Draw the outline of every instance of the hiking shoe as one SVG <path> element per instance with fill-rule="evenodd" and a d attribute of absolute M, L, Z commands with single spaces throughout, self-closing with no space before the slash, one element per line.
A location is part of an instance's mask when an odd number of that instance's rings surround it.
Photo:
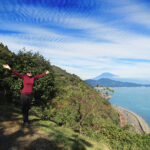
<path fill-rule="evenodd" d="M 30 124 L 28 122 L 24 122 L 23 125 L 24 126 L 28 126 Z"/>

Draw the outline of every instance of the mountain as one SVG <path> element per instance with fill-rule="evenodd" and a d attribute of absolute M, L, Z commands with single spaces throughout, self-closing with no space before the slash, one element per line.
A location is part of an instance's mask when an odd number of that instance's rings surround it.
<path fill-rule="evenodd" d="M 111 78 L 116 78 L 117 76 L 111 73 L 108 72 L 104 73 L 92 79 L 94 80 L 98 80 L 102 78 L 108 78 L 113 79 Z"/>
<path fill-rule="evenodd" d="M 150 81 L 145 80 L 141 79 L 125 78 L 121 78 L 118 76 L 108 72 L 104 72 L 106 73 L 103 73 L 100 75 L 92 79 L 85 80 L 89 85 L 94 86 L 101 85 L 105 87 L 139 87 L 143 86 L 146 87 L 150 87 Z"/>
<path fill-rule="evenodd" d="M 104 73 L 103 73 L 100 75 L 90 80 L 98 80 L 104 78 L 112 79 L 112 80 L 124 82 L 129 82 L 139 84 L 150 84 L 150 80 L 144 79 L 130 78 L 122 78 L 117 75 L 111 74 L 113 73 L 106 72 Z"/>
<path fill-rule="evenodd" d="M 142 87 L 142 86 L 146 87 L 150 87 L 150 85 L 145 84 L 141 84 L 126 82 L 117 81 L 110 79 L 106 78 L 102 78 L 98 80 L 91 80 L 93 79 L 85 80 L 89 85 L 94 86 L 94 87 L 98 85 L 102 85 L 104 87 Z"/>

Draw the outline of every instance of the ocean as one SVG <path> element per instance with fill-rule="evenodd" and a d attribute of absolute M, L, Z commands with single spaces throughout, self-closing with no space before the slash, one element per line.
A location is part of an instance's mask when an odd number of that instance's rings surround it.
<path fill-rule="evenodd" d="M 134 112 L 143 118 L 147 123 L 150 127 L 150 88 L 140 87 L 131 87 L 124 88 L 120 87 L 122 88 L 112 88 L 114 91 L 113 95 L 112 93 L 112 98 L 110 99 L 109 100 L 112 105 L 115 105 L 123 107 L 130 110 Z"/>

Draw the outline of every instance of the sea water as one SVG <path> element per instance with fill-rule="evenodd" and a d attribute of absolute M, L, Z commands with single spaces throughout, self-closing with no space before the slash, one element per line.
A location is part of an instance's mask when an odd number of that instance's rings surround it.
<path fill-rule="evenodd" d="M 122 88 L 112 88 L 114 91 L 113 95 L 112 93 L 112 98 L 109 100 L 111 104 L 123 107 L 130 110 L 134 112 L 143 118 L 147 123 L 150 127 L 150 88 L 140 87 L 130 88 L 132 87 L 127 88 L 129 87 L 124 88 L 120 87 Z"/>

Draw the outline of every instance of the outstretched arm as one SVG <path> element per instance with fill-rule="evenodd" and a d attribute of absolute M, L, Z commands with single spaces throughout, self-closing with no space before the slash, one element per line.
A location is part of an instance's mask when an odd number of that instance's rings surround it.
<path fill-rule="evenodd" d="M 47 74 L 49 74 L 49 71 L 48 70 L 44 73 L 33 77 L 36 79 L 38 79 L 46 75 Z"/>
<path fill-rule="evenodd" d="M 3 65 L 2 64 L 3 68 L 10 70 L 11 70 L 10 66 L 6 64 L 7 65 Z"/>
<path fill-rule="evenodd" d="M 4 68 L 9 70 L 18 76 L 22 78 L 25 76 L 21 74 L 10 68 L 10 66 L 6 64 L 7 65 L 3 65 L 3 69 Z"/>

